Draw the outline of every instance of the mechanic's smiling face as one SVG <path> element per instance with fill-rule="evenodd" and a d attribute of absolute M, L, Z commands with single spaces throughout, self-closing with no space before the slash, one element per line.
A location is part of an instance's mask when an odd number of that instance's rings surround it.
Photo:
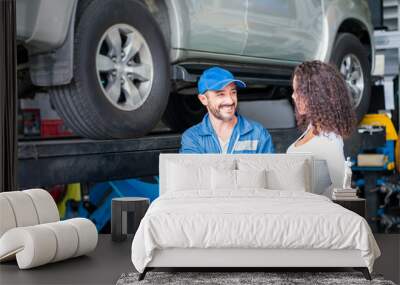
<path fill-rule="evenodd" d="M 199 98 L 203 105 L 207 107 L 209 113 L 217 119 L 224 121 L 228 121 L 232 120 L 235 116 L 235 112 L 237 107 L 237 89 L 235 83 L 230 83 L 221 90 L 215 91 L 209 90 L 204 94 L 200 94 Z"/>

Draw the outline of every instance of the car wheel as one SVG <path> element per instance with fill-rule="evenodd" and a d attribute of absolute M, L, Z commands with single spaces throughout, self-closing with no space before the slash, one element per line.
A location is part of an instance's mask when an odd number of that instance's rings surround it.
<path fill-rule="evenodd" d="M 339 70 L 344 77 L 350 90 L 350 98 L 355 110 L 359 122 L 368 110 L 369 106 L 371 90 L 371 70 L 366 49 L 362 44 L 358 38 L 351 34 L 345 33 L 338 35 L 332 53 L 331 59 L 330 61 L 337 66 Z"/>
<path fill-rule="evenodd" d="M 78 135 L 95 139 L 120 138 L 126 138 L 142 136 L 152 129 L 159 121 L 168 101 L 170 76 L 168 55 L 163 36 L 155 20 L 143 4 L 134 0 L 114 0 L 86 1 L 79 2 L 74 38 L 74 77 L 70 85 L 51 88 L 51 99 L 57 110 L 68 126 Z"/>
<path fill-rule="evenodd" d="M 181 132 L 194 125 L 200 122 L 203 118 L 207 110 L 201 103 L 196 94 L 187 95 L 185 94 L 171 93 L 168 105 L 163 117 L 163 122 L 175 131 Z"/>

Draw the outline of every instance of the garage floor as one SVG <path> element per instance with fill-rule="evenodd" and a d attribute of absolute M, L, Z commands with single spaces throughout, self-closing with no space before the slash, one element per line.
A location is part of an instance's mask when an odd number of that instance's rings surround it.
<path fill-rule="evenodd" d="M 28 270 L 19 270 L 15 262 L 10 262 L 0 265 L 0 285 L 19 284 L 115 284 L 122 273 L 135 271 L 130 259 L 130 253 L 131 239 L 120 243 L 112 242 L 110 235 L 100 235 L 98 245 L 96 250 L 87 256 L 84 256 Z M 398 269 L 400 268 L 400 235 L 389 235 L 377 234 L 375 237 L 382 252 L 382 257 L 377 260 L 375 264 L 375 272 L 383 274 L 385 278 L 393 281 L 399 285 L 400 279 L 400 273 Z"/>

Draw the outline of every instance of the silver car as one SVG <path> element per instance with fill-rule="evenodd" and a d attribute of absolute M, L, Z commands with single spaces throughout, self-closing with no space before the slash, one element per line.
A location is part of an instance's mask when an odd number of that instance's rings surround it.
<path fill-rule="evenodd" d="M 359 116 L 366 112 L 369 104 L 371 73 L 374 57 L 373 29 L 367 0 L 135 0 L 17 0 L 17 34 L 20 45 L 27 53 L 25 65 L 29 67 L 29 73 L 33 85 L 48 88 L 54 106 L 70 128 L 78 135 L 96 139 L 137 137 L 144 135 L 156 125 L 161 118 L 174 129 L 181 130 L 199 121 L 204 113 L 195 96 L 188 96 L 196 93 L 195 85 L 198 76 L 207 66 L 218 65 L 225 67 L 247 82 L 250 90 L 262 90 L 263 99 L 290 96 L 290 77 L 294 67 L 303 61 L 317 59 L 336 64 L 345 78 L 351 91 L 351 98 Z"/>

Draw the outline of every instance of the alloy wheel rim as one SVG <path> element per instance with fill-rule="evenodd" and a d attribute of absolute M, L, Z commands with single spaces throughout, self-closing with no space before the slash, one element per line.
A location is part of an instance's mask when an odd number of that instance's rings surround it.
<path fill-rule="evenodd" d="M 141 33 L 132 26 L 125 24 L 117 24 L 110 27 L 103 35 L 98 44 L 96 55 L 96 71 L 98 80 L 104 95 L 116 108 L 125 111 L 132 111 L 142 106 L 149 96 L 152 86 L 154 75 L 154 67 L 149 46 Z"/>
<path fill-rule="evenodd" d="M 359 60 L 356 56 L 352 54 L 347 54 L 343 59 L 340 65 L 340 71 L 344 78 L 350 91 L 350 96 L 351 102 L 353 107 L 356 108 L 360 105 L 362 98 L 365 86 L 364 85 L 364 77 L 362 68 L 361 64 Z"/>

